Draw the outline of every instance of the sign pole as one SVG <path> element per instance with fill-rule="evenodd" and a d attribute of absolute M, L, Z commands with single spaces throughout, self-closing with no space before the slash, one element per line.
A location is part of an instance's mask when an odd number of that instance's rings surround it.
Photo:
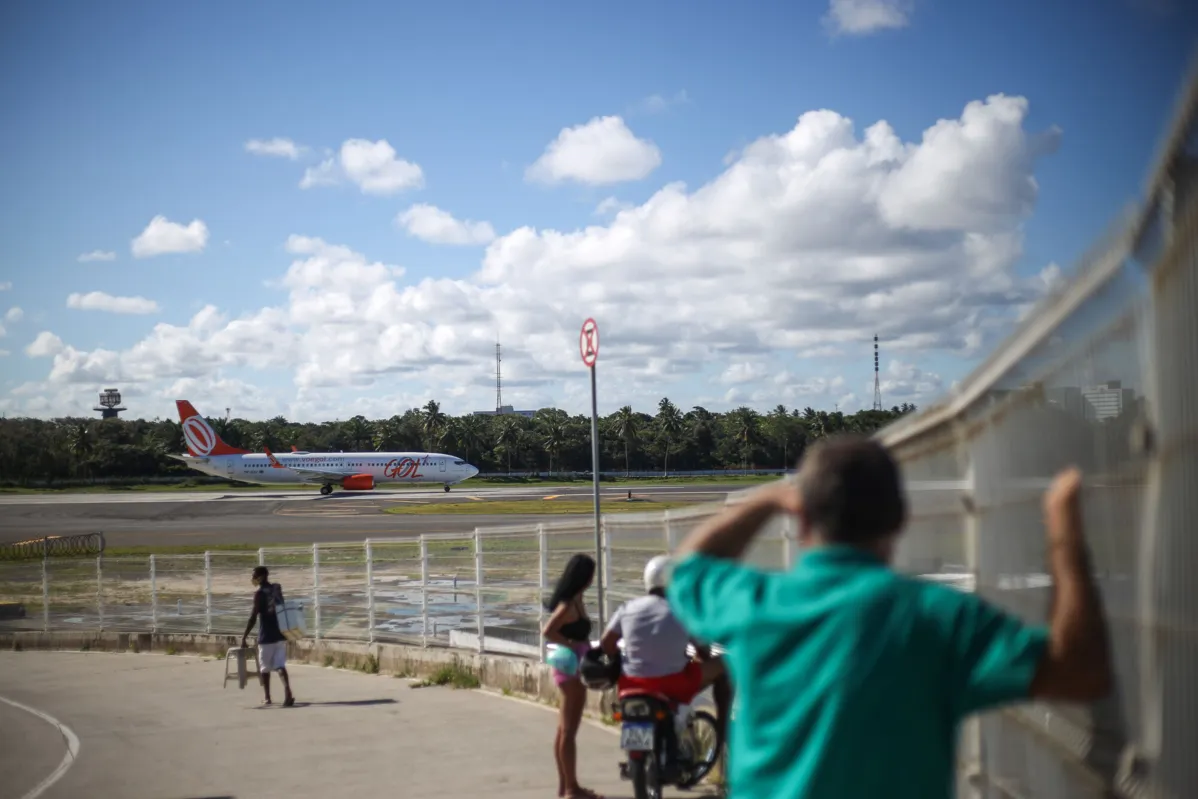
<path fill-rule="evenodd" d="M 600 501 L 600 470 L 597 398 L 596 365 L 599 347 L 599 334 L 597 324 L 589 317 L 582 326 L 579 344 L 582 361 L 590 370 L 591 396 L 591 432 L 595 551 L 596 572 L 595 577 L 599 614 L 599 629 L 603 631 L 605 622 L 605 604 L 603 580 L 603 556 Z"/>
<path fill-rule="evenodd" d="M 596 367 L 590 367 L 592 409 L 591 422 L 594 523 L 596 558 L 596 575 L 597 597 L 599 608 L 599 630 L 604 630 L 605 608 L 602 557 L 600 494 L 600 471 L 596 376 Z"/>

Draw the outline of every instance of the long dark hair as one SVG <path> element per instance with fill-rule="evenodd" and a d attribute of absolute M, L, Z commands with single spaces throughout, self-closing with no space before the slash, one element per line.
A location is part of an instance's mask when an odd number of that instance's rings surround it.
<path fill-rule="evenodd" d="M 553 611 L 561 602 L 574 599 L 584 591 L 594 576 L 596 564 L 593 558 L 583 553 L 579 553 L 572 556 L 566 565 L 551 595 L 545 602 L 546 610 Z"/>

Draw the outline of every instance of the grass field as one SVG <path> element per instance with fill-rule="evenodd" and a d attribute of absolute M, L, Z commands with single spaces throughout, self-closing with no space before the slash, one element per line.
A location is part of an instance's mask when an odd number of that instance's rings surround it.
<path fill-rule="evenodd" d="M 55 494 L 136 492 L 140 493 L 177 492 L 295 491 L 312 492 L 318 488 L 314 485 L 229 483 L 225 484 L 198 484 L 182 481 L 178 483 L 80 486 L 65 488 L 40 488 L 0 487 L 0 494 Z M 602 485 L 686 485 L 709 486 L 750 486 L 778 480 L 778 475 L 707 475 L 701 476 L 639 478 L 603 478 Z M 462 484 L 459 490 L 472 486 L 517 486 L 560 487 L 590 485 L 590 479 L 555 478 L 551 479 L 494 476 L 496 477 L 475 477 Z M 386 490 L 435 490 L 439 484 L 419 485 L 385 485 Z"/>
<path fill-rule="evenodd" d="M 542 499 L 538 500 L 486 501 L 456 503 L 452 502 L 442 502 L 402 505 L 386 508 L 383 513 L 402 515 L 542 515 L 588 514 L 593 512 L 593 502 L 589 500 Z M 651 501 L 645 500 L 607 499 L 601 503 L 601 513 L 654 512 L 695 505 L 690 502 Z"/>

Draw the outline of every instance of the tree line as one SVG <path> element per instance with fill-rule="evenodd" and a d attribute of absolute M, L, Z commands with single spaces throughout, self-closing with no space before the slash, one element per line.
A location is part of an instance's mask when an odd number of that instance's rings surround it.
<path fill-rule="evenodd" d="M 591 470 L 590 417 L 552 408 L 538 411 L 533 418 L 511 414 L 496 416 L 449 416 L 432 400 L 424 406 L 387 419 L 369 420 L 361 416 L 337 422 L 297 423 L 278 417 L 263 421 L 218 418 L 208 419 L 214 430 L 231 446 L 252 450 L 331 452 L 344 451 L 431 451 L 455 455 L 478 467 L 482 474 L 577 473 Z M 720 414 L 698 406 L 685 411 L 664 397 L 653 415 L 626 406 L 599 421 L 601 470 L 632 473 L 791 468 L 810 441 L 841 432 L 870 433 L 917 409 L 909 403 L 886 410 L 864 410 L 854 414 L 778 407 L 765 414 L 744 406 Z M 68 418 L 50 420 L 17 418 L 0 420 L 0 482 L 9 485 L 63 485 L 88 482 L 181 480 L 199 475 L 167 456 L 187 451 L 180 424 L 172 420 L 143 420 Z"/>

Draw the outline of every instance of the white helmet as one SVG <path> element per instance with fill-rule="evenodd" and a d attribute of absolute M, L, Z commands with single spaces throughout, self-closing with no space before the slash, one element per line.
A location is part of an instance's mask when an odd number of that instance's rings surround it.
<path fill-rule="evenodd" d="M 668 571 L 672 559 L 667 555 L 659 555 L 650 559 L 646 565 L 643 576 L 646 592 L 655 589 L 665 589 L 668 577 Z"/>

